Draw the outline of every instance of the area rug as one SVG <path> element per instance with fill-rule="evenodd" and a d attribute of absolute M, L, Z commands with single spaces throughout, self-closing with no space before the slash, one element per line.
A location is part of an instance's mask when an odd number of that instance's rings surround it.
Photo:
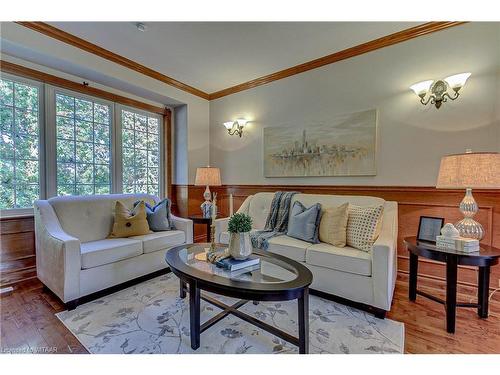
<path fill-rule="evenodd" d="M 183 353 L 239 354 L 244 353 L 298 353 L 297 347 L 231 315 L 225 318 L 201 334 L 201 347 L 195 351 L 190 348 L 188 299 L 179 299 L 179 281 L 175 275 L 169 273 L 80 306 L 73 310 L 56 314 L 65 326 L 73 333 L 90 353 L 164 353 L 168 354 Z M 314 296 L 310 296 L 310 353 L 402 353 L 404 349 L 404 324 L 387 319 L 382 320 L 362 311 Z M 247 303 L 241 310 L 292 334 L 297 336 L 297 301 L 277 302 Z M 201 301 L 201 319 L 202 323 L 221 311 L 211 304 Z M 235 299 L 211 295 L 227 304 L 235 303 Z"/>

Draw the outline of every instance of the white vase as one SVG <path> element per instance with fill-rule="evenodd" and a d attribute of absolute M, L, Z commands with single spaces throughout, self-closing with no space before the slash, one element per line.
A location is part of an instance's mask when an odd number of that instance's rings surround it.
<path fill-rule="evenodd" d="M 250 232 L 242 232 L 240 233 L 230 233 L 230 239 L 228 248 L 229 250 L 229 254 L 235 259 L 239 260 L 243 260 L 247 258 L 251 255 L 252 251 L 252 247 L 250 237 Z"/>

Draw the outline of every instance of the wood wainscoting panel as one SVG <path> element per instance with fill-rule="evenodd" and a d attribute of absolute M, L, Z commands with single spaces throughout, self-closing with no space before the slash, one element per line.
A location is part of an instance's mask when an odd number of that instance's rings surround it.
<path fill-rule="evenodd" d="M 4 287 L 18 282 L 36 277 L 35 241 L 34 232 L 34 219 L 32 215 L 28 216 L 7 218 L 0 218 L 0 286 Z"/>
<path fill-rule="evenodd" d="M 366 186 L 280 185 L 224 185 L 217 187 L 211 187 L 211 190 L 218 193 L 219 207 L 219 217 L 226 217 L 229 213 L 229 196 L 233 194 L 233 205 L 235 213 L 247 196 L 260 192 L 272 192 L 280 190 L 294 190 L 311 194 L 363 195 L 380 197 L 386 200 L 398 202 L 398 269 L 403 273 L 408 273 L 408 255 L 403 243 L 403 237 L 416 235 L 420 216 L 435 216 L 445 218 L 445 222 L 456 222 L 462 217 L 457 207 L 466 192 L 459 190 L 437 189 L 433 187 Z M 485 237 L 482 242 L 500 248 L 500 191 L 479 189 L 473 192 L 480 209 L 476 219 L 485 227 Z M 200 212 L 199 207 L 203 200 L 202 196 L 204 187 L 189 185 L 175 185 L 173 189 L 182 198 L 173 204 L 180 205 L 184 213 L 195 214 Z M 419 263 L 419 276 L 443 282 L 445 275 L 445 269 L 442 264 L 425 259 L 421 259 Z M 471 286 L 477 286 L 477 271 L 473 268 L 461 266 L 459 272 L 459 281 L 462 285 Z M 490 284 L 492 289 L 498 288 L 500 280 L 500 265 L 492 268 Z M 200 228 L 195 230 L 195 237 L 203 234 Z M 494 298 L 500 298 L 498 292 Z M 171 198 L 176 199 L 176 194 Z"/>

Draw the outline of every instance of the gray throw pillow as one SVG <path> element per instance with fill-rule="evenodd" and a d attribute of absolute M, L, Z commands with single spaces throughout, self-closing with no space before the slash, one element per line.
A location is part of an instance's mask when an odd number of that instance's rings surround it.
<path fill-rule="evenodd" d="M 146 202 L 145 202 L 147 218 L 150 230 L 157 232 L 158 231 L 165 231 L 169 230 L 174 229 L 173 224 L 170 217 L 170 200 L 167 198 L 158 203 L 153 207 Z M 140 202 L 140 201 L 134 202 L 134 209 Z"/>
<path fill-rule="evenodd" d="M 288 236 L 312 243 L 319 243 L 319 226 L 321 215 L 321 206 L 318 202 L 307 209 L 300 201 L 295 201 L 293 205 L 288 224 L 288 230 L 287 234 Z"/>

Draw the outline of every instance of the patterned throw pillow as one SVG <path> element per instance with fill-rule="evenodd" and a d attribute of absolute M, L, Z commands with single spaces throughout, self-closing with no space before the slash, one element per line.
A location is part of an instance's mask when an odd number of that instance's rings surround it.
<path fill-rule="evenodd" d="M 321 219 L 319 230 L 319 241 L 330 244 L 337 247 L 344 247 L 346 244 L 346 234 L 348 218 L 348 210 L 349 204 L 347 203 L 337 207 L 331 207 L 324 210 Z"/>
<path fill-rule="evenodd" d="M 115 217 L 112 231 L 108 238 L 118 238 L 142 235 L 151 233 L 146 217 L 146 208 L 144 202 L 140 202 L 133 213 L 121 202 L 117 200 L 115 207 Z"/>
<path fill-rule="evenodd" d="M 165 231 L 175 229 L 171 220 L 170 208 L 171 204 L 169 199 L 166 198 L 152 207 L 148 202 L 144 201 L 146 208 L 147 219 L 149 226 L 151 230 L 156 232 L 161 231 Z M 141 201 L 136 201 L 134 204 L 134 213 L 136 209 Z"/>
<path fill-rule="evenodd" d="M 360 250 L 370 251 L 380 232 L 381 218 L 384 206 L 372 207 L 365 207 L 349 205 L 348 221 L 347 226 L 347 245 Z"/>

